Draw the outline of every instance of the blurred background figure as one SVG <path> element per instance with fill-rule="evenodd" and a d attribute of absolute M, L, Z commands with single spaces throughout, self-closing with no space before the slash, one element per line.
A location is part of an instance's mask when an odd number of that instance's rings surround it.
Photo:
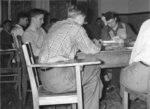
<path fill-rule="evenodd" d="M 13 41 L 12 37 L 10 33 L 11 27 L 12 22 L 9 20 L 5 20 L 2 24 L 2 29 L 0 33 L 0 49 L 11 49 L 12 47 Z M 0 67 L 9 67 L 7 66 L 11 56 L 11 54 L 1 54 L 0 57 Z"/>
<path fill-rule="evenodd" d="M 11 27 L 12 22 L 9 20 L 5 20 L 2 24 L 2 29 L 0 34 L 0 38 L 1 44 L 0 43 L 1 49 L 11 49 L 12 47 L 13 40 L 11 34 L 10 35 Z"/>
<path fill-rule="evenodd" d="M 42 25 L 42 27 L 45 31 L 47 33 L 50 28 L 54 23 L 58 21 L 58 19 L 54 17 L 51 17 L 51 14 L 49 12 L 45 12 L 44 19 L 43 18 L 44 22 Z"/>
<path fill-rule="evenodd" d="M 51 26 L 59 20 L 56 18 L 51 18 L 50 20 Z"/>
<path fill-rule="evenodd" d="M 99 16 L 95 21 L 94 23 L 90 23 L 85 25 L 84 26 L 88 35 L 91 40 L 95 40 L 95 39 L 99 40 L 101 37 L 101 31 L 103 27 L 104 23 L 103 25 L 103 22 Z"/>
<path fill-rule="evenodd" d="M 29 18 L 28 13 L 24 12 L 20 12 L 19 14 L 18 12 L 17 19 L 17 23 L 13 29 L 12 28 L 11 34 L 16 37 L 18 35 L 22 36 L 24 32 L 24 31 L 28 25 L 29 24 L 29 20 L 28 16 Z"/>
<path fill-rule="evenodd" d="M 43 18 L 44 22 L 42 25 L 42 27 L 45 31 L 47 34 L 49 27 L 50 29 L 51 24 L 50 21 L 51 17 L 50 13 L 46 12 L 44 16 L 44 20 Z"/>

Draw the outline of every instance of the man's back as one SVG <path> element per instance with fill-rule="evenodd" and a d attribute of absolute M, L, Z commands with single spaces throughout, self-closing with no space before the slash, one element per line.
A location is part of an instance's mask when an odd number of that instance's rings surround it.
<path fill-rule="evenodd" d="M 81 26 L 74 22 L 69 19 L 68 20 L 60 21 L 53 25 L 49 31 L 47 35 L 42 48 L 40 52 L 40 60 L 39 60 L 41 63 L 50 62 L 62 61 L 72 59 L 75 57 L 76 53 L 79 49 L 85 53 L 96 53 L 100 51 L 100 49 L 94 45 L 90 39 L 88 37 L 85 31 Z"/>
<path fill-rule="evenodd" d="M 49 31 L 44 42 L 44 44 L 41 51 L 41 61 L 45 61 L 47 60 L 46 57 L 49 58 L 55 57 L 56 58 L 48 61 L 66 60 L 69 60 L 67 59 L 72 58 L 73 60 L 76 50 L 75 48 L 73 52 L 71 50 L 73 49 L 72 46 L 74 42 L 73 43 L 73 39 L 78 30 L 79 30 L 80 26 L 74 23 L 67 21 L 69 20 L 63 20 L 65 21 L 60 21 L 53 25 Z M 52 52 L 49 52 L 50 51 Z"/>

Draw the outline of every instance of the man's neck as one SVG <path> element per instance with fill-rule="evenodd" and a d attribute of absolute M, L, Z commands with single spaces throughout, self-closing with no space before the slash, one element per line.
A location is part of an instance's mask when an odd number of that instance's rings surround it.
<path fill-rule="evenodd" d="M 112 28 L 115 32 L 116 31 L 118 27 L 118 23 L 116 23 L 116 25 Z"/>
<path fill-rule="evenodd" d="M 40 29 L 34 25 L 31 24 L 29 27 L 32 31 L 36 32 Z"/>

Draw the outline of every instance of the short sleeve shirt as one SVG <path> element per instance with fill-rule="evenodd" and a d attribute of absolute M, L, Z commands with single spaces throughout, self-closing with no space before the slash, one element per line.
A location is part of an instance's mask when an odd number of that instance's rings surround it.
<path fill-rule="evenodd" d="M 77 51 L 79 50 L 84 53 L 88 54 L 92 54 L 97 53 L 100 51 L 100 48 L 95 45 L 88 37 L 87 34 L 82 26 L 76 23 L 72 20 L 71 19 L 67 19 L 67 20 L 60 21 L 54 24 L 50 29 L 47 34 L 43 45 L 41 51 L 40 49 L 39 62 L 42 63 L 49 63 L 53 62 L 62 61 L 73 59 L 74 59 L 75 56 Z"/>

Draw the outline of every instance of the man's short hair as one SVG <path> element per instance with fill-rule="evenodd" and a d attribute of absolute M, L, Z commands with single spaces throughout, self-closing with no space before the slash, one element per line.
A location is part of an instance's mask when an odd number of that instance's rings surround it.
<path fill-rule="evenodd" d="M 104 16 L 106 19 L 107 22 L 108 20 L 116 18 L 116 14 L 114 12 L 108 11 L 110 12 L 103 13 L 102 16 Z"/>
<path fill-rule="evenodd" d="M 96 22 L 100 20 L 101 22 L 101 18 L 99 16 L 97 19 L 96 17 Z"/>
<path fill-rule="evenodd" d="M 27 12 L 19 12 L 17 16 L 17 22 L 22 18 L 28 18 L 29 16 Z"/>
<path fill-rule="evenodd" d="M 56 18 L 51 18 L 50 21 L 50 23 L 55 23 L 59 20 Z"/>
<path fill-rule="evenodd" d="M 83 7 L 74 5 L 73 5 L 69 7 L 68 10 L 68 16 L 69 18 L 73 18 L 77 16 L 77 15 L 81 15 L 86 16 L 86 13 Z"/>
<path fill-rule="evenodd" d="M 46 14 L 44 13 L 47 12 L 41 9 L 36 8 L 32 9 L 30 11 L 30 18 L 35 17 L 42 14 Z"/>
<path fill-rule="evenodd" d="M 11 20 L 4 20 L 2 24 L 2 28 L 3 27 L 7 24 L 10 23 L 11 24 L 12 23 Z"/>

